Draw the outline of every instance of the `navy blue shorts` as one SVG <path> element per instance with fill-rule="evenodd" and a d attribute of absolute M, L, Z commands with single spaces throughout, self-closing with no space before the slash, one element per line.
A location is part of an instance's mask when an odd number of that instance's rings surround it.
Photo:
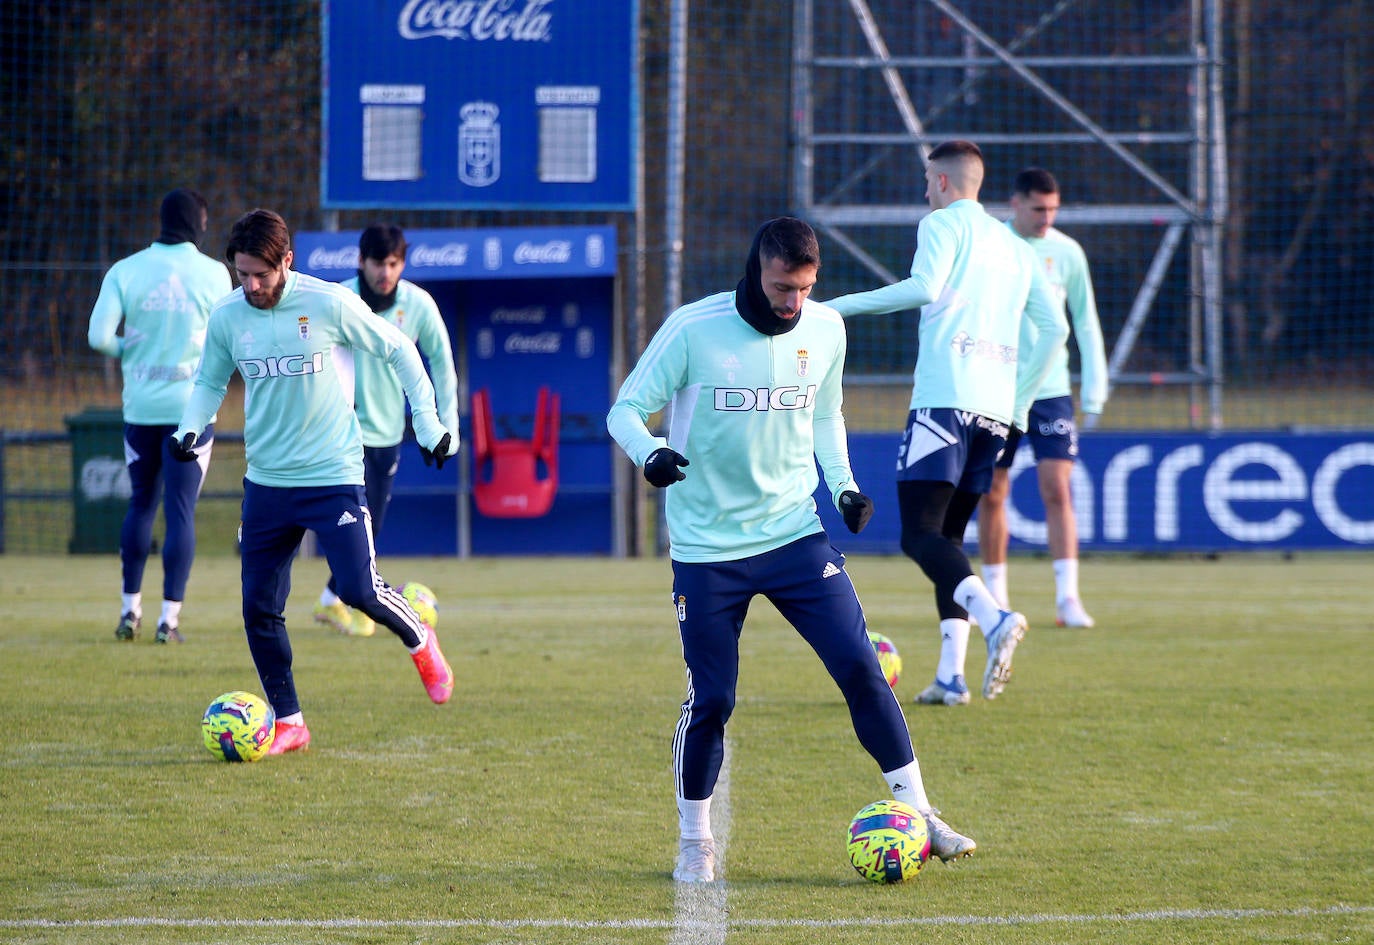
<path fill-rule="evenodd" d="M 897 462 L 897 481 L 926 481 L 947 482 L 966 492 L 983 494 L 990 490 L 994 465 L 1010 431 L 1005 424 L 971 412 L 949 408 L 923 408 L 910 411 Z"/>
<path fill-rule="evenodd" d="M 999 468 L 1010 469 L 1016 452 L 1022 438 L 1030 440 L 1036 462 L 1048 459 L 1075 460 L 1079 453 L 1073 401 L 1070 395 L 1039 400 L 1034 402 L 1029 413 L 1029 428 L 1023 436 L 1014 434 L 1008 438 L 1002 454 L 996 463 Z"/>

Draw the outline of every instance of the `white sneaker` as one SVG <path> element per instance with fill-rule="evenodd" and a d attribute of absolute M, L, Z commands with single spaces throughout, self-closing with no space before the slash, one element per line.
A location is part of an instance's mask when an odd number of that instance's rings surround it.
<path fill-rule="evenodd" d="M 931 855 L 937 857 L 944 863 L 952 859 L 971 856 L 975 851 L 978 844 L 972 839 L 957 833 L 938 817 L 938 810 L 931 809 L 922 812 L 926 823 L 931 845 Z"/>
<path fill-rule="evenodd" d="M 680 838 L 680 853 L 672 876 L 677 882 L 698 883 L 712 882 L 715 878 L 715 863 L 716 853 L 713 839 L 692 839 Z"/>
<path fill-rule="evenodd" d="M 963 676 L 957 675 L 948 683 L 942 682 L 937 676 L 930 686 L 920 692 L 915 699 L 916 704 L 953 706 L 970 704 L 971 696 Z"/>
<path fill-rule="evenodd" d="M 1079 600 L 1075 598 L 1067 598 L 1057 604 L 1057 612 L 1056 625 L 1061 627 L 1076 628 L 1090 628 L 1095 626 L 1095 621 L 1086 611 Z"/>
<path fill-rule="evenodd" d="M 995 699 L 1003 690 L 1011 675 L 1013 653 L 1029 628 L 1026 619 L 1020 612 L 1002 611 L 999 622 L 986 637 L 988 656 L 983 683 L 982 695 L 987 700 Z"/>

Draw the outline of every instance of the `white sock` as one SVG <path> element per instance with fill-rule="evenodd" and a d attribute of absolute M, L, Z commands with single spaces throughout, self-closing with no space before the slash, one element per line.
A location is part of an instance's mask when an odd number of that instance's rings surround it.
<path fill-rule="evenodd" d="M 178 627 L 179 623 L 179 616 L 182 606 L 182 602 L 178 601 L 164 600 L 162 602 L 162 609 L 159 623 L 174 629 Z"/>
<path fill-rule="evenodd" d="M 329 607 L 340 601 L 340 598 L 327 587 L 322 592 L 320 596 L 319 602 L 322 606 Z"/>
<path fill-rule="evenodd" d="M 713 839 L 711 828 L 710 815 L 711 797 L 699 800 L 689 800 L 678 796 L 677 802 L 681 838 L 690 840 Z"/>
<path fill-rule="evenodd" d="M 1006 562 L 999 564 L 982 564 L 982 578 L 989 591 L 1002 609 L 1009 609 L 1008 580 L 1008 566 Z"/>
<path fill-rule="evenodd" d="M 940 658 L 937 668 L 936 679 L 951 682 L 956 675 L 963 675 L 971 627 L 969 621 L 964 619 L 951 618 L 940 620 L 941 646 Z"/>
<path fill-rule="evenodd" d="M 1052 564 L 1056 582 L 1056 603 L 1060 604 L 1065 600 L 1071 598 L 1080 600 L 1078 574 L 1078 559 L 1074 558 L 1056 559 Z"/>
<path fill-rule="evenodd" d="M 303 717 L 303 713 L 299 711 L 291 715 L 277 718 L 278 724 L 300 725 L 304 725 Z"/>
<path fill-rule="evenodd" d="M 895 799 L 921 811 L 929 810 L 931 806 L 925 791 L 918 761 L 914 759 L 912 763 L 890 772 L 884 772 L 883 775 Z"/>
<path fill-rule="evenodd" d="M 954 601 L 976 618 L 981 630 L 985 636 L 999 624 L 1001 609 L 984 583 L 977 575 L 970 575 L 957 586 L 953 595 Z"/>
<path fill-rule="evenodd" d="M 124 593 L 121 594 L 122 604 L 121 614 L 130 613 L 134 614 L 135 618 L 141 618 L 141 592 L 137 592 L 132 594 Z"/>

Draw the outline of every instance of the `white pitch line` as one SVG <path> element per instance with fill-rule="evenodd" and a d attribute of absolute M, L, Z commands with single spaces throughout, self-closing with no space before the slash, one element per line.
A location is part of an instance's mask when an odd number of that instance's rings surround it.
<path fill-rule="evenodd" d="M 674 915 L 669 945 L 724 945 L 729 926 L 727 904 L 727 886 L 724 878 L 719 878 L 713 883 L 689 883 L 675 882 Z M 727 737 L 724 744 L 722 763 L 712 797 L 711 807 L 712 831 L 715 843 L 717 877 L 723 876 L 731 823 L 730 782 L 731 743 Z"/>
<path fill-rule="evenodd" d="M 0 930 L 116 929 L 121 928 L 292 929 L 319 930 L 376 929 L 434 929 L 441 930 L 486 929 L 507 930 L 530 929 L 609 930 L 630 929 L 677 929 L 677 920 L 643 919 L 605 920 L 531 919 L 449 919 L 383 920 L 361 919 L 173 919 L 157 917 L 129 917 L 108 919 L 74 920 L 34 919 L 0 920 Z M 1238 920 L 1281 918 L 1311 918 L 1374 914 L 1374 905 L 1335 905 L 1324 907 L 1296 907 L 1288 909 L 1223 909 L 1155 910 L 1106 914 L 1035 914 L 1004 916 L 941 916 L 890 918 L 858 918 L 827 920 L 801 919 L 736 919 L 725 922 L 726 929 L 842 928 L 956 926 L 1030 926 L 1059 924 L 1102 925 L 1179 921 Z"/>

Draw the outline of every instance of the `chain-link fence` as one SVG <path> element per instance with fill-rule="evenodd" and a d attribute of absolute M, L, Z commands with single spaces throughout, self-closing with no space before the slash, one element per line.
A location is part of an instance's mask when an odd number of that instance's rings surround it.
<path fill-rule="evenodd" d="M 1054 2 L 798 0 L 794 3 L 639 1 L 636 43 L 639 210 L 329 209 L 321 201 L 323 5 L 315 0 L 240 3 L 231 13 L 205 0 L 154 6 L 138 0 L 13 1 L 0 8 L 0 118 L 5 146 L 0 167 L 0 307 L 10 320 L 0 342 L 5 540 L 8 550 L 60 547 L 67 530 L 71 420 L 86 408 L 119 406 L 119 367 L 87 346 L 87 322 L 105 270 L 156 238 L 158 199 L 173 186 L 195 187 L 211 205 L 205 251 L 219 257 L 230 222 L 252 206 L 278 209 L 294 228 L 357 230 L 381 213 L 408 228 L 613 223 L 620 234 L 618 305 L 633 350 L 658 323 L 667 302 L 734 287 L 757 223 L 784 212 L 809 217 L 823 233 L 822 299 L 905 275 L 923 203 L 922 149 L 949 136 L 976 139 L 989 157 L 984 203 L 1005 214 L 1015 172 L 1028 164 L 1050 168 L 1062 184 L 1061 227 L 1085 245 L 1115 380 L 1102 428 L 1367 428 L 1374 424 L 1374 320 L 1371 316 L 1374 144 L 1369 13 L 1361 2 L 1061 0 Z M 915 313 L 852 321 L 847 414 L 854 429 L 896 429 L 915 352 Z M 571 0 L 500 0 L 428 7 L 490 9 L 514 16 L 576 16 Z M 233 478 L 208 487 L 233 518 Z M 240 421 L 231 395 L 220 428 L 231 434 Z"/>

